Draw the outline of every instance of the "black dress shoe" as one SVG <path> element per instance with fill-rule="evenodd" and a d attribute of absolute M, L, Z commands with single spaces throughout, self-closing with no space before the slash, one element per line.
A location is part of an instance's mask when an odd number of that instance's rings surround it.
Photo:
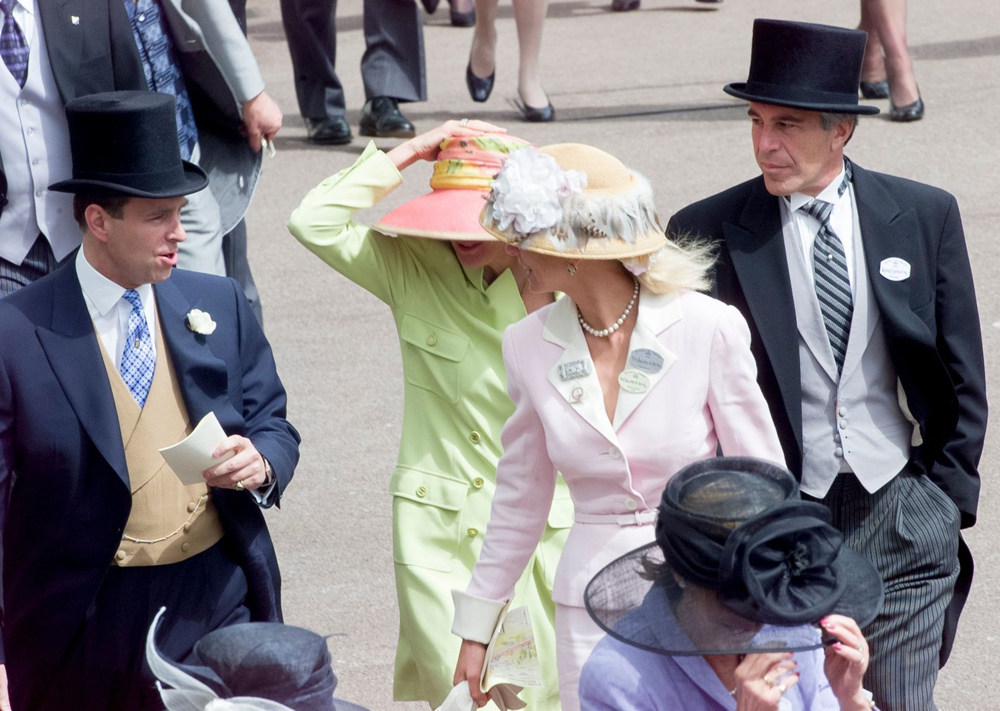
<path fill-rule="evenodd" d="M 319 145 L 343 145 L 351 142 L 352 136 L 350 126 L 343 116 L 328 116 L 320 119 L 316 119 L 305 117 L 304 120 L 307 132 L 307 138 L 308 142 Z"/>
<path fill-rule="evenodd" d="M 374 137 L 412 138 L 416 135 L 414 125 L 400 112 L 397 100 L 391 97 L 376 97 L 367 101 L 363 108 L 359 126 L 359 135 Z"/>
<path fill-rule="evenodd" d="M 637 10 L 641 4 L 641 0 L 612 0 L 611 10 L 617 12 L 623 12 Z"/>
<path fill-rule="evenodd" d="M 460 12 L 453 9 L 450 10 L 450 22 L 452 26 L 459 27 L 473 27 L 476 23 L 476 14 L 474 6 L 470 12 Z"/>
<path fill-rule="evenodd" d="M 428 14 L 434 14 L 439 4 L 440 0 L 421 0 L 421 3 Z"/>
<path fill-rule="evenodd" d="M 515 101 L 515 104 L 521 112 L 524 120 L 527 122 L 549 122 L 554 121 L 555 117 L 554 108 L 550 102 L 543 108 L 538 108 L 527 105 L 521 98 L 519 101 Z"/>
<path fill-rule="evenodd" d="M 472 73 L 471 60 L 467 66 L 466 79 L 467 86 L 471 97 L 474 101 L 481 103 L 487 101 L 493 89 L 496 71 L 495 66 L 492 73 L 486 78 L 481 78 Z"/>
<path fill-rule="evenodd" d="M 890 102 L 890 120 L 897 122 L 910 122 L 922 119 L 925 111 L 925 106 L 922 98 L 918 98 L 916 102 L 898 107 Z"/>
<path fill-rule="evenodd" d="M 874 82 L 861 81 L 859 86 L 862 97 L 866 99 L 885 99 L 890 97 L 888 79 Z"/>

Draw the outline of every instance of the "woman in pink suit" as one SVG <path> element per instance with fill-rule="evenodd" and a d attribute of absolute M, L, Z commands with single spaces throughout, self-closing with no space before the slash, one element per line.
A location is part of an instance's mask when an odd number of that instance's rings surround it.
<path fill-rule="evenodd" d="M 478 684 L 485 652 L 500 613 L 543 531 L 558 471 L 563 474 L 574 500 L 576 518 L 557 570 L 554 591 L 561 703 L 564 711 L 579 709 L 577 691 L 580 669 L 603 634 L 584 610 L 583 595 L 587 581 L 613 559 L 654 539 L 655 510 L 668 479 L 688 463 L 715 456 L 719 447 L 728 456 L 751 456 L 783 463 L 782 451 L 757 381 L 748 328 L 738 311 L 703 294 L 712 262 L 708 252 L 667 241 L 659 226 L 649 182 L 603 151 L 584 145 L 564 144 L 514 153 L 498 176 L 480 219 L 488 231 L 517 248 L 533 291 L 563 291 L 567 297 L 528 316 L 506 330 L 502 346 L 515 413 L 505 425 L 492 516 L 469 589 L 455 592 L 456 616 L 453 631 L 464 639 L 455 676 L 456 684 L 468 679 L 475 702 L 486 703 Z"/>

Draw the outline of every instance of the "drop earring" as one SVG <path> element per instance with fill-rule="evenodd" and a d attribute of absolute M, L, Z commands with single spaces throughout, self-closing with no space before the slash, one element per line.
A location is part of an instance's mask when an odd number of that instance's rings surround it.
<path fill-rule="evenodd" d="M 572 276 L 576 274 L 578 270 L 575 264 L 570 263 L 567 267 L 567 272 Z"/>

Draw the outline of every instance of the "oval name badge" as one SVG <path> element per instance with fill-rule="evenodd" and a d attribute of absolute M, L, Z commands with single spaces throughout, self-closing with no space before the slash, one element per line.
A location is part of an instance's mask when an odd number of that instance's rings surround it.
<path fill-rule="evenodd" d="M 664 359 L 660 354 L 653 350 L 645 348 L 640 348 L 631 352 L 629 356 L 629 363 L 636 369 L 649 373 L 658 373 L 663 367 L 664 363 Z"/>
<path fill-rule="evenodd" d="M 911 265 L 906 261 L 897 257 L 892 257 L 884 259 L 880 263 L 880 275 L 888 280 L 897 282 L 905 280 L 910 277 Z"/>
<path fill-rule="evenodd" d="M 631 393 L 644 393 L 649 389 L 650 383 L 649 377 L 644 373 L 638 370 L 631 369 L 627 369 L 620 374 L 618 380 L 620 387 L 624 390 Z"/>

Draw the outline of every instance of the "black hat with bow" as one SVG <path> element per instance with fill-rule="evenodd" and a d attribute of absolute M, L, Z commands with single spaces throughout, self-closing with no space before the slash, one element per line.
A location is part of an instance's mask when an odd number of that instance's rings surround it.
<path fill-rule="evenodd" d="M 823 112 L 865 114 L 879 114 L 878 107 L 859 104 L 858 95 L 862 64 L 868 33 L 857 30 L 817 24 L 767 19 L 755 19 L 753 29 L 750 71 L 746 82 L 730 83 L 723 88 L 726 93 L 749 101 Z"/>
<path fill-rule="evenodd" d="M 685 467 L 670 480 L 662 496 L 656 527 L 656 542 L 630 552 L 603 568 L 586 587 L 585 603 L 589 613 L 610 635 L 635 646 L 670 655 L 743 654 L 759 651 L 801 651 L 820 647 L 823 641 L 815 623 L 833 612 L 852 617 L 862 626 L 873 619 L 883 605 L 884 587 L 876 568 L 866 558 L 842 545 L 842 535 L 830 523 L 830 511 L 820 504 L 800 501 L 797 482 L 787 470 L 768 462 L 747 458 L 712 458 Z"/>

